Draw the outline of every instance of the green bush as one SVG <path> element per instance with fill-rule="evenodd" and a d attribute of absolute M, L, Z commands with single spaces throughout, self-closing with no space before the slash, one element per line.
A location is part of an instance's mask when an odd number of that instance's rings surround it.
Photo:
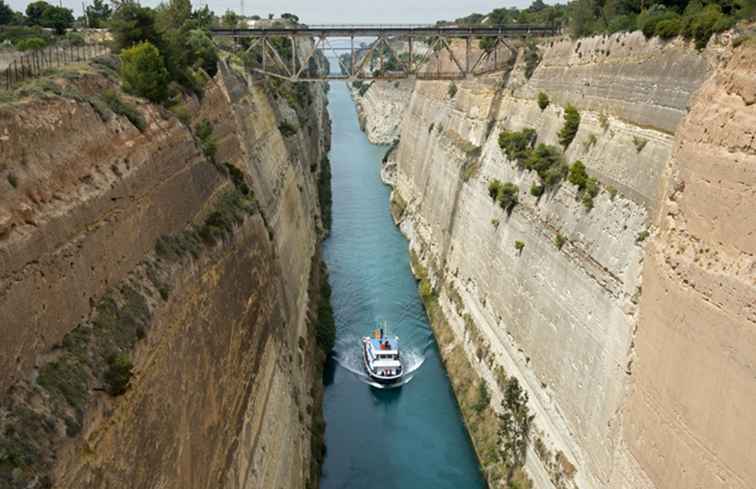
<path fill-rule="evenodd" d="M 496 202 L 509 214 L 518 202 L 518 196 L 519 190 L 518 186 L 510 182 L 502 182 L 498 180 L 493 180 L 488 184 L 489 196 Z"/>
<path fill-rule="evenodd" d="M 297 133 L 297 128 L 291 124 L 287 121 L 282 121 L 278 127 L 281 133 L 285 138 L 293 135 Z"/>
<path fill-rule="evenodd" d="M 670 39 L 677 36 L 681 33 L 683 26 L 683 21 L 679 16 L 659 21 L 656 25 L 655 35 L 663 39 Z"/>
<path fill-rule="evenodd" d="M 449 97 L 450 98 L 454 98 L 458 90 L 457 86 L 453 81 L 449 84 L 447 93 Z"/>
<path fill-rule="evenodd" d="M 584 206 L 590 210 L 593 206 L 593 200 L 599 192 L 599 186 L 598 182 L 595 178 L 588 175 L 584 165 L 580 160 L 574 162 L 570 168 L 569 177 L 570 182 L 578 187 L 578 194 Z"/>
<path fill-rule="evenodd" d="M 573 140 L 578 130 L 580 122 L 580 115 L 576 108 L 569 103 L 565 109 L 564 120 L 564 125 L 559 133 L 559 142 L 563 147 L 567 148 Z"/>
<path fill-rule="evenodd" d="M 83 46 L 86 44 L 84 36 L 80 33 L 76 32 L 69 32 L 65 34 L 65 38 L 69 45 L 74 46 Z"/>
<path fill-rule="evenodd" d="M 657 34 L 657 27 L 659 23 L 669 21 L 680 21 L 680 16 L 676 13 L 670 10 L 664 9 L 662 5 L 657 4 L 651 8 L 642 12 L 638 17 L 637 21 L 638 27 L 643 33 L 646 38 L 650 38 Z"/>
<path fill-rule="evenodd" d="M 588 174 L 582 161 L 578 160 L 573 163 L 570 167 L 569 176 L 568 181 L 580 189 L 584 188 L 586 182 L 588 178 Z"/>
<path fill-rule="evenodd" d="M 111 355 L 108 360 L 108 366 L 104 375 L 104 379 L 107 385 L 107 392 L 113 396 L 118 396 L 126 392 L 128 384 L 131 378 L 133 366 L 128 356 L 123 353 Z"/>
<path fill-rule="evenodd" d="M 553 146 L 544 145 L 543 143 L 537 145 L 535 149 L 529 153 L 528 158 L 524 161 L 523 165 L 525 169 L 536 171 L 541 179 L 544 185 L 549 186 L 557 185 L 568 173 L 568 168 L 559 149 Z"/>
<path fill-rule="evenodd" d="M 193 66 L 201 68 L 212 78 L 217 73 L 218 59 L 219 61 L 217 50 L 212 40 L 205 30 L 198 29 L 194 29 L 188 32 L 187 45 L 191 52 L 191 56 L 193 60 Z"/>
<path fill-rule="evenodd" d="M 545 190 L 545 186 L 543 185 L 536 184 L 532 184 L 529 191 L 531 195 L 535 197 L 541 197 Z"/>
<path fill-rule="evenodd" d="M 524 249 L 525 245 L 525 243 L 524 242 L 520 240 L 516 240 L 515 243 L 515 249 L 519 252 L 520 252 Z"/>
<path fill-rule="evenodd" d="M 633 136 L 633 143 L 635 146 L 638 153 L 642 151 L 648 141 L 647 139 L 641 137 Z"/>
<path fill-rule="evenodd" d="M 565 237 L 559 232 L 557 232 L 554 242 L 556 247 L 561 250 L 561 249 L 567 241 L 566 237 Z"/>
<path fill-rule="evenodd" d="M 543 111 L 549 105 L 550 101 L 547 95 L 543 92 L 539 92 L 538 96 L 537 97 L 537 101 L 539 108 Z"/>
<path fill-rule="evenodd" d="M 114 113 L 124 116 L 138 129 L 143 132 L 146 127 L 146 123 L 144 119 L 137 109 L 126 103 L 112 90 L 106 90 L 103 94 L 101 98 Z"/>
<path fill-rule="evenodd" d="M 195 133 L 199 141 L 199 145 L 202 152 L 207 159 L 212 162 L 215 162 L 215 158 L 217 151 L 217 143 L 213 134 L 213 128 L 211 124 L 206 118 L 196 124 L 195 129 Z"/>
<path fill-rule="evenodd" d="M 537 47 L 534 42 L 529 42 L 525 50 L 524 58 L 525 62 L 525 67 L 524 74 L 526 79 L 530 79 L 541 60 Z"/>
<path fill-rule="evenodd" d="M 589 210 L 593 208 L 593 199 L 598 195 L 600 188 L 597 180 L 593 177 L 588 177 L 586 181 L 583 189 L 581 193 L 581 201 L 584 206 Z"/>
<path fill-rule="evenodd" d="M 154 102 L 161 102 L 167 99 L 169 77 L 162 56 L 156 47 L 149 42 L 142 42 L 121 52 L 121 75 L 125 90 L 132 94 L 144 97 Z"/>
<path fill-rule="evenodd" d="M 520 131 L 514 131 L 502 130 L 499 135 L 498 139 L 498 143 L 500 147 L 505 153 L 510 161 L 518 162 L 518 166 L 522 166 L 523 162 L 527 159 L 538 135 L 535 130 L 531 128 L 526 128 Z"/>
<path fill-rule="evenodd" d="M 248 196 L 251 191 L 245 180 L 243 172 L 238 168 L 229 162 L 225 162 L 224 165 L 229 173 L 231 179 L 236 187 L 244 196 Z"/>
<path fill-rule="evenodd" d="M 29 37 L 31 38 L 22 39 L 16 42 L 15 47 L 20 51 L 27 51 L 43 49 L 47 46 L 47 42 L 45 39 L 38 37 Z"/>

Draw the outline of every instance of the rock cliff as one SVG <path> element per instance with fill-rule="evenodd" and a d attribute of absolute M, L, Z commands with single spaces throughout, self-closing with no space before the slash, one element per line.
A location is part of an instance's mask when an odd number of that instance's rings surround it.
<path fill-rule="evenodd" d="M 114 73 L 105 60 L 71 70 L 19 92 L 17 100 L 0 106 L 0 307 L 2 344 L 0 384 L 0 477 L 3 487 L 242 488 L 271 487 L 316 487 L 322 447 L 321 380 L 322 351 L 313 334 L 321 277 L 318 247 L 324 233 L 319 201 L 319 183 L 331 138 L 324 85 L 312 85 L 293 98 L 280 95 L 286 87 L 251 78 L 233 56 L 226 56 L 200 100 L 189 96 L 175 113 L 120 93 Z M 112 111 L 102 97 L 107 92 L 133 110 Z M 211 127 L 211 138 L 191 130 L 199 123 Z"/>
<path fill-rule="evenodd" d="M 753 487 L 756 477 L 746 455 L 756 429 L 753 417 L 743 415 L 754 402 L 753 347 L 754 307 L 754 168 L 754 49 L 746 43 L 734 49 L 725 34 L 700 53 L 679 40 L 662 42 L 631 33 L 577 40 L 555 39 L 540 44 L 541 62 L 528 80 L 523 74 L 522 50 L 511 72 L 457 83 L 457 90 L 449 90 L 449 82 L 417 82 L 402 112 L 380 109 L 373 123 L 372 116 L 379 95 L 392 87 L 377 83 L 363 96 L 354 95 L 367 131 L 376 140 L 400 119 L 400 143 L 386 160 L 382 175 L 393 186 L 392 213 L 410 241 L 413 264 L 449 373 L 481 462 L 491 482 L 503 477 L 496 453 L 496 421 L 493 413 L 473 408 L 480 379 L 486 382 L 497 411 L 507 379 L 516 378 L 528 393 L 535 420 L 525 469 L 535 488 L 622 488 Z M 588 207 L 581 202 L 579 189 L 567 181 L 539 195 L 539 176 L 511 161 L 497 143 L 500 132 L 535 128 L 538 142 L 558 146 L 567 103 L 575 106 L 581 115 L 578 131 L 564 153 L 567 162 L 581 160 L 601 189 Z M 509 213 L 490 199 L 489 184 L 497 180 L 518 185 L 518 202 Z M 551 100 L 544 109 L 536 101 L 541 91 Z"/>

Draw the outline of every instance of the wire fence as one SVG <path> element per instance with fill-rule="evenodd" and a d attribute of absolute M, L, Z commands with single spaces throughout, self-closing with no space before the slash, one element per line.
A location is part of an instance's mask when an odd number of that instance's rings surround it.
<path fill-rule="evenodd" d="M 0 71 L 0 87 L 10 90 L 27 80 L 40 77 L 45 74 L 47 70 L 71 64 L 83 62 L 98 56 L 109 54 L 111 49 L 101 44 L 87 44 L 80 46 L 53 47 L 32 51 L 13 60 L 4 71 Z"/>

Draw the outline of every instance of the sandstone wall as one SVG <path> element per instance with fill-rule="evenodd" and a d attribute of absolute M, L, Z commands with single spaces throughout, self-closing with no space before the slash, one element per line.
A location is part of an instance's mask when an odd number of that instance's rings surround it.
<path fill-rule="evenodd" d="M 96 68 L 54 82 L 59 87 L 0 108 L 3 162 L 0 201 L 3 234 L 0 238 L 0 315 L 4 316 L 2 358 L 4 370 L 0 408 L 0 481 L 21 488 L 31 481 L 55 487 L 197 488 L 316 487 L 320 454 L 320 371 L 323 355 L 313 339 L 310 309 L 318 304 L 318 243 L 323 233 L 317 189 L 321 163 L 330 143 L 324 86 L 312 85 L 308 105 L 292 108 L 269 84 L 246 75 L 232 56 L 208 85 L 202 100 L 185 99 L 192 126 L 203 118 L 210 122 L 218 148 L 214 164 L 204 157 L 190 129 L 169 111 L 120 95 L 138 108 L 149 124 L 142 132 L 118 115 L 103 122 L 90 100 L 115 83 Z M 102 380 L 110 353 L 126 352 L 134 363 L 134 374 L 124 395 L 113 397 Z M 278 126 L 285 120 L 299 130 L 285 138 Z M 227 164 L 242 172 L 229 175 Z"/>
<path fill-rule="evenodd" d="M 746 488 L 756 486 L 756 470 L 751 449 L 756 441 L 756 419 L 751 412 L 756 402 L 756 377 L 754 367 L 756 349 L 756 104 L 756 48 L 744 45 L 734 50 L 732 58 L 705 83 L 691 102 L 691 109 L 677 132 L 675 148 L 664 183 L 664 200 L 654 220 L 659 232 L 650 243 L 643 270 L 643 287 L 632 386 L 624 428 L 632 450 L 658 487 Z"/>
<path fill-rule="evenodd" d="M 754 357 L 746 327 L 753 322 L 753 232 L 752 147 L 750 54 L 740 55 L 740 64 L 722 70 L 732 51 L 714 40 L 703 54 L 680 42 L 645 41 L 639 32 L 577 41 L 553 40 L 540 47 L 544 58 L 531 79 L 525 81 L 520 60 L 503 80 L 491 78 L 458 83 L 457 95 L 448 97 L 448 82 L 418 82 L 401 120 L 401 142 L 382 173 L 394 187 L 392 209 L 420 266 L 437 292 L 439 331 L 452 330 L 439 341 L 447 361 L 458 362 L 453 352 L 461 348 L 471 366 L 493 391 L 493 407 L 499 404 L 502 373 L 518 378 L 527 389 L 536 427 L 527 469 L 536 487 L 684 488 L 718 474 L 714 487 L 746 487 L 756 481 L 744 459 L 752 427 L 741 413 L 752 401 L 753 376 L 748 380 L 748 366 Z M 565 153 L 567 161 L 582 160 L 603 187 L 589 212 L 577 200 L 577 189 L 567 182 L 538 199 L 527 191 L 538 179 L 534 173 L 520 170 L 501 152 L 496 140 L 501 129 L 536 128 L 539 142 L 556 145 L 566 103 L 574 104 L 582 114 L 578 134 Z M 519 185 L 519 203 L 509 215 L 491 201 L 486 187 L 493 178 Z M 683 227 L 677 203 L 667 203 L 674 171 L 680 172 L 691 200 Z M 652 243 L 648 258 L 645 238 L 655 225 L 673 229 Z M 697 334 L 681 334 L 689 310 L 695 310 Z M 725 413 L 714 414 L 722 405 L 706 400 L 716 392 L 733 403 Z M 552 102 L 542 111 L 534 99 L 543 90 Z M 476 439 L 479 419 L 467 418 Z M 680 315 L 669 316 L 671 303 L 680 304 Z M 370 128 L 370 104 L 361 103 Z M 561 249 L 554 243 L 558 234 L 566 239 Z M 704 127 L 722 127 L 718 137 Z M 696 92 L 696 106 L 685 116 Z M 521 252 L 514 248 L 517 240 L 525 244 Z M 694 468 L 696 456 L 705 463 Z"/>

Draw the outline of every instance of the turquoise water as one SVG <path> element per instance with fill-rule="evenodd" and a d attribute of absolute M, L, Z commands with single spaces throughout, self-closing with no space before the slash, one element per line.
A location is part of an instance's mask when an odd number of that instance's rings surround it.
<path fill-rule="evenodd" d="M 380 162 L 387 148 L 370 144 L 358 126 L 355 109 L 344 83 L 331 83 L 329 110 L 333 121 L 333 142 L 330 157 L 332 165 L 333 223 L 331 235 L 324 245 L 324 256 L 329 268 L 337 332 L 335 357 L 327 367 L 324 407 L 326 422 L 326 455 L 321 482 L 322 489 L 475 489 L 485 487 L 480 471 L 417 292 L 417 284 L 410 271 L 407 241 L 393 224 L 388 207 L 390 190 L 379 179 Z M 391 334 L 401 337 L 403 357 L 409 372 L 407 383 L 399 388 L 383 389 L 370 385 L 361 368 L 359 340 L 373 329 L 381 319 L 387 321 Z"/>

